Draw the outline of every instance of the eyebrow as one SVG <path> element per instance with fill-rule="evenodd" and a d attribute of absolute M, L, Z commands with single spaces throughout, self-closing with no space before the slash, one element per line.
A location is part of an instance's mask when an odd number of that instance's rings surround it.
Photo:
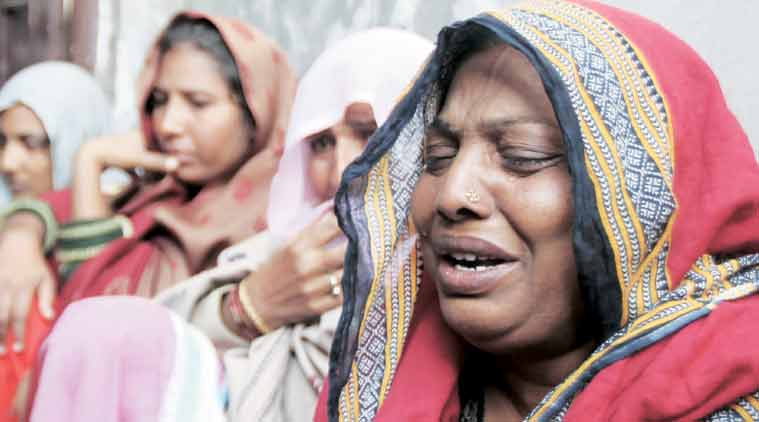
<path fill-rule="evenodd" d="M 506 129 L 511 126 L 526 125 L 526 124 L 539 125 L 559 130 L 561 129 L 553 122 L 543 119 L 528 117 L 518 117 L 516 118 L 508 118 L 488 120 L 478 125 L 477 130 L 483 132 L 492 132 Z M 461 136 L 461 130 L 457 129 L 447 121 L 437 116 L 429 126 L 428 128 L 438 132 L 439 135 L 451 139 L 459 139 Z"/>
<path fill-rule="evenodd" d="M 460 134 L 450 123 L 443 119 L 438 116 L 436 116 L 432 122 L 428 127 L 428 130 L 432 130 L 436 132 L 440 135 L 446 138 L 453 140 L 460 138 Z"/>
<path fill-rule="evenodd" d="M 311 134 L 304 137 L 303 139 L 308 142 L 313 141 L 322 136 L 329 135 L 331 134 L 331 128 L 327 128 L 320 131 Z"/>
<path fill-rule="evenodd" d="M 23 131 L 7 133 L 3 131 L 0 131 L 0 136 L 3 136 L 7 138 L 13 137 L 18 138 L 46 138 L 48 134 L 44 133 L 37 133 L 21 130 Z"/>
<path fill-rule="evenodd" d="M 192 96 L 196 95 L 205 96 L 212 98 L 216 98 L 217 96 L 216 94 L 202 89 L 193 87 L 194 88 L 181 88 L 174 91 L 178 92 L 181 96 Z M 152 88 L 153 91 L 159 91 L 167 95 L 171 90 L 167 89 L 156 84 Z"/>

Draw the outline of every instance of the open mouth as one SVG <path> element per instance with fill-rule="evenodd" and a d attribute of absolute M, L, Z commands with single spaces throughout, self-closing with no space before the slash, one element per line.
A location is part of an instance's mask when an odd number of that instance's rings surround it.
<path fill-rule="evenodd" d="M 509 262 L 508 260 L 487 256 L 482 256 L 471 253 L 452 253 L 441 255 L 441 258 L 449 264 L 453 268 L 460 271 L 481 272 L 492 270 Z"/>
<path fill-rule="evenodd" d="M 439 286 L 446 295 L 463 296 L 478 296 L 486 293 L 509 281 L 509 275 L 519 269 L 519 259 L 518 255 L 510 253 L 496 244 L 481 238 L 469 236 L 457 236 L 443 233 L 429 237 L 431 247 L 436 257 L 436 265 L 432 265 L 432 271 Z"/>

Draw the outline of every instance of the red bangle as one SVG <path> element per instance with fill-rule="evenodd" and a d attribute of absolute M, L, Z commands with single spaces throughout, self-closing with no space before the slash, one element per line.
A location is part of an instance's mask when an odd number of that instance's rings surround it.
<path fill-rule="evenodd" d="M 237 285 L 229 292 L 228 292 L 225 298 L 226 305 L 229 310 L 234 323 L 240 332 L 247 338 L 251 340 L 258 337 L 262 334 L 253 321 L 249 318 L 242 305 L 239 298 L 239 285 Z"/>

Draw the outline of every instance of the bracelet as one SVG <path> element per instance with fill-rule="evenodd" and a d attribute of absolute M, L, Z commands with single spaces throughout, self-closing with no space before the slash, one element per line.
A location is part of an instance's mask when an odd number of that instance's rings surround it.
<path fill-rule="evenodd" d="M 43 247 L 46 254 L 53 249 L 57 240 L 59 227 L 57 221 L 53 212 L 49 205 L 45 202 L 37 199 L 25 198 L 21 198 L 12 201 L 6 209 L 2 213 L 1 217 L 3 220 L 12 215 L 19 212 L 30 212 L 39 218 L 45 227 Z"/>
<path fill-rule="evenodd" d="M 56 255 L 57 260 L 63 263 L 82 262 L 95 256 L 114 240 L 132 237 L 134 230 L 131 221 L 123 215 L 114 215 L 116 216 L 101 219 L 79 220 L 61 226 L 58 237 L 58 249 Z"/>
<path fill-rule="evenodd" d="M 247 316 L 240 301 L 239 296 L 238 287 L 236 286 L 224 296 L 223 303 L 229 310 L 229 314 L 232 319 L 234 324 L 242 333 L 247 339 L 251 340 L 258 337 L 262 334 L 253 322 Z"/>
<path fill-rule="evenodd" d="M 262 317 L 258 314 L 255 308 L 251 302 L 245 285 L 241 282 L 238 286 L 237 295 L 240 301 L 245 314 L 251 319 L 253 323 L 260 332 L 264 335 L 272 331 L 270 328 L 265 322 Z"/>
<path fill-rule="evenodd" d="M 112 242 L 116 240 L 133 236 L 134 230 L 132 223 L 126 216 L 116 215 L 111 217 L 99 219 L 78 220 L 60 226 L 55 257 L 59 264 L 59 273 L 64 280 L 68 279 L 82 263 L 98 255 Z"/>

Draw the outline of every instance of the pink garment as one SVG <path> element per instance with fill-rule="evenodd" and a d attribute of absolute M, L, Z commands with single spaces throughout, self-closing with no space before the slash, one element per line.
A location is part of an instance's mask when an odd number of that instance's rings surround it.
<path fill-rule="evenodd" d="M 219 364 L 211 343 L 192 327 L 182 323 L 171 312 L 146 299 L 131 297 L 109 296 L 88 299 L 76 302 L 67 308 L 41 350 L 41 374 L 31 420 L 35 422 L 146 422 L 168 420 L 197 421 L 223 421 L 222 407 L 219 393 L 220 377 Z"/>
<path fill-rule="evenodd" d="M 424 38 L 409 31 L 387 28 L 374 28 L 353 34 L 332 45 L 316 59 L 299 83 L 293 106 L 285 141 L 285 150 L 276 173 L 272 181 L 267 219 L 273 239 L 277 242 L 288 238 L 302 229 L 306 223 L 314 220 L 327 207 L 331 207 L 331 200 L 320 205 L 321 200 L 315 196 L 306 173 L 310 151 L 304 139 L 341 121 L 347 107 L 354 103 L 363 102 L 371 105 L 377 124 L 381 125 L 386 120 L 395 104 L 435 46 Z"/>

